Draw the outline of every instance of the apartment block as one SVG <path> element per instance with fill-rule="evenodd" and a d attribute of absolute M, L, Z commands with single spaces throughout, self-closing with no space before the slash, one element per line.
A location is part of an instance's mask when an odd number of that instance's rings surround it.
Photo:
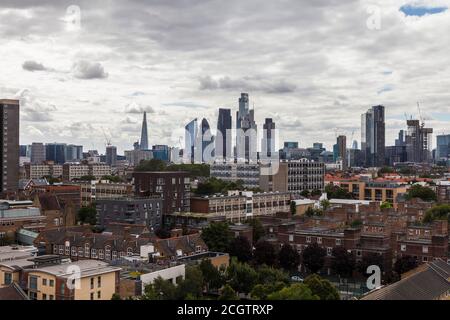
<path fill-rule="evenodd" d="M 284 192 L 299 193 L 305 190 L 311 191 L 324 189 L 325 164 L 323 163 L 303 159 L 301 160 L 283 160 L 271 167 L 266 167 L 265 170 L 269 174 L 261 174 L 260 179 L 260 188 L 266 192 L 275 192 L 273 191 Z"/>
<path fill-rule="evenodd" d="M 92 176 L 96 178 L 96 179 L 100 179 L 105 176 L 111 175 L 111 168 L 109 165 L 101 163 L 86 164 L 72 163 L 67 163 L 63 165 L 63 181 L 71 181 L 75 179 L 79 179 L 84 176 Z"/>
<path fill-rule="evenodd" d="M 206 213 L 212 216 L 224 216 L 229 222 L 242 222 L 248 218 L 256 216 L 273 215 L 279 212 L 290 212 L 291 193 L 280 193 L 276 192 L 270 193 L 258 193 L 243 191 L 233 191 L 226 195 L 207 197 L 195 197 L 191 198 L 191 211 L 195 213 Z"/>
<path fill-rule="evenodd" d="M 125 183 L 115 183 L 105 180 L 95 181 L 83 182 L 79 183 L 81 190 L 81 200 L 82 206 L 89 206 L 97 200 L 104 199 L 114 199 L 127 197 L 131 196 L 133 192 L 133 188 L 131 184 Z"/>
<path fill-rule="evenodd" d="M 51 164 L 44 164 L 46 163 L 38 164 L 34 164 L 26 163 L 24 164 L 25 174 L 25 178 L 28 179 L 41 179 L 45 177 L 60 178 L 62 177 L 63 173 L 63 165 Z"/>
<path fill-rule="evenodd" d="M 215 163 L 210 166 L 210 173 L 211 177 L 217 178 L 227 182 L 236 182 L 239 180 L 243 182 L 243 187 L 251 189 L 255 189 L 260 187 L 260 164 L 236 163 Z"/>

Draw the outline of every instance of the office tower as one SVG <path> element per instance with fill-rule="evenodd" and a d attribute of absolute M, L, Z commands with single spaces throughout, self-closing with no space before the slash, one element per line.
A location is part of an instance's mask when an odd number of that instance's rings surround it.
<path fill-rule="evenodd" d="M 375 106 L 369 109 L 367 113 L 362 114 L 361 137 L 361 149 L 363 154 L 365 166 L 368 167 L 380 167 L 384 165 L 385 159 L 385 107 L 380 105 L 379 106 Z"/>
<path fill-rule="evenodd" d="M 20 145 L 19 148 L 20 157 L 27 157 L 28 151 L 28 146 L 26 145 Z"/>
<path fill-rule="evenodd" d="M 317 143 L 313 143 L 313 148 L 316 149 L 323 149 L 324 151 L 323 147 L 323 143 L 319 143 L 315 142 Z"/>
<path fill-rule="evenodd" d="M 261 155 L 263 159 L 266 157 L 271 157 L 272 155 L 275 151 L 275 127 L 276 129 L 275 123 L 274 123 L 272 118 L 266 118 L 263 127 L 263 134 L 261 150 Z"/>
<path fill-rule="evenodd" d="M 203 118 L 201 124 L 201 137 L 200 135 L 201 140 L 199 144 L 199 145 L 203 146 L 201 148 L 202 155 L 201 153 L 201 158 L 203 163 L 214 160 L 212 158 L 213 154 L 213 150 L 209 150 L 208 146 L 213 145 L 213 137 L 211 133 L 210 126 L 207 120 L 208 119 Z"/>
<path fill-rule="evenodd" d="M 156 159 L 168 162 L 171 161 L 171 148 L 167 145 L 154 145 L 152 149 L 153 157 L 155 159 Z"/>
<path fill-rule="evenodd" d="M 448 161 L 450 158 L 450 134 L 446 135 L 438 135 L 437 138 L 436 157 L 436 161 Z"/>
<path fill-rule="evenodd" d="M 52 161 L 56 164 L 64 164 L 66 161 L 66 149 L 67 145 L 66 144 L 54 143 L 50 143 L 45 145 L 46 160 L 48 161 Z"/>
<path fill-rule="evenodd" d="M 431 161 L 431 147 L 433 128 L 425 128 L 423 124 L 421 125 L 419 120 L 407 120 L 407 130 L 405 140 L 406 144 L 407 160 L 409 162 L 414 162 L 418 163 L 427 162 Z"/>
<path fill-rule="evenodd" d="M 342 165 L 344 170 L 347 166 L 347 151 L 346 140 L 346 136 L 340 135 L 342 136 L 338 136 L 337 141 L 337 160 L 342 160 Z"/>
<path fill-rule="evenodd" d="M 352 149 L 356 149 L 354 150 L 358 149 L 358 141 L 356 140 L 354 140 L 352 145 Z"/>
<path fill-rule="evenodd" d="M 65 161 L 68 162 L 77 162 L 83 159 L 83 146 L 77 145 L 67 145 L 65 149 Z"/>
<path fill-rule="evenodd" d="M 112 166 L 110 167 L 116 166 L 117 158 L 117 147 L 109 145 L 106 148 L 106 161 L 105 161 L 107 165 Z"/>
<path fill-rule="evenodd" d="M 406 136 L 405 132 L 404 130 L 400 130 L 398 134 L 398 138 L 395 141 L 395 146 L 406 146 L 405 136 Z"/>
<path fill-rule="evenodd" d="M 231 158 L 232 154 L 232 118 L 230 109 L 224 109 L 220 108 L 219 111 L 218 121 L 217 128 L 217 135 L 215 147 L 215 155 L 218 161 L 225 161 Z"/>
<path fill-rule="evenodd" d="M 143 150 L 148 150 L 149 148 L 148 140 L 147 121 L 146 112 L 144 112 L 142 127 L 140 145 L 140 149 Z"/>
<path fill-rule="evenodd" d="M 198 136 L 198 128 L 197 119 L 195 119 L 188 123 L 185 127 L 185 151 L 184 156 L 185 160 L 194 163 L 195 159 L 195 154 Z"/>
<path fill-rule="evenodd" d="M 297 142 L 284 142 L 284 148 L 291 149 L 298 149 L 299 147 L 299 143 Z"/>
<path fill-rule="evenodd" d="M 30 159 L 32 164 L 40 164 L 46 160 L 46 156 L 45 147 L 43 143 L 32 143 L 31 148 L 31 159 Z"/>
<path fill-rule="evenodd" d="M 14 193 L 18 191 L 19 169 L 19 106 L 20 104 L 18 100 L 0 100 L 0 121 L 2 130 L 0 132 L 0 145 L 1 143 L 0 152 L 2 162 L 0 166 L 0 193 Z"/>
<path fill-rule="evenodd" d="M 257 161 L 257 127 L 254 116 L 254 109 L 252 110 L 249 109 L 249 97 L 247 93 L 242 93 L 239 102 L 239 111 L 237 112 L 236 123 L 236 159 L 243 159 L 247 162 L 252 161 L 250 160 Z"/>

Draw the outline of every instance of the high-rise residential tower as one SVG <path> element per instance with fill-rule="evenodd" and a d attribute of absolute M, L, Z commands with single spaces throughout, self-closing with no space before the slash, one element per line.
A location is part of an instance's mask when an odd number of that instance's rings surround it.
<path fill-rule="evenodd" d="M 384 165 L 385 161 L 385 107 L 380 105 L 373 107 L 367 111 L 367 113 L 362 114 L 361 137 L 361 148 L 364 160 L 365 167 L 380 167 Z"/>
<path fill-rule="evenodd" d="M 247 162 L 257 160 L 257 126 L 255 121 L 254 110 L 250 110 L 249 105 L 249 97 L 248 93 L 242 93 L 239 102 L 239 109 L 237 113 L 236 122 L 236 158 Z"/>
<path fill-rule="evenodd" d="M 143 150 L 148 150 L 149 148 L 148 138 L 147 123 L 147 119 L 146 112 L 144 112 L 142 127 L 141 134 L 140 145 L 140 149 Z"/>
<path fill-rule="evenodd" d="M 0 172 L 0 193 L 4 194 L 7 193 L 14 193 L 18 191 L 19 171 L 19 108 L 20 102 L 17 100 L 8 100 L 4 99 L 0 101 L 0 122 L 1 126 L 0 135 L 0 155 L 1 159 Z"/>
<path fill-rule="evenodd" d="M 421 125 L 419 120 L 414 120 L 410 119 L 412 120 L 407 120 L 407 130 L 405 140 L 406 145 L 407 161 L 410 162 L 422 163 L 431 161 L 431 147 L 433 128 L 425 128 L 423 124 Z"/>
<path fill-rule="evenodd" d="M 219 111 L 218 121 L 217 128 L 217 135 L 215 149 L 215 155 L 218 161 L 225 161 L 231 159 L 232 155 L 232 118 L 230 109 L 224 109 L 220 108 Z"/>
<path fill-rule="evenodd" d="M 342 135 L 337 137 L 337 160 L 341 160 L 343 169 L 346 169 L 348 161 L 347 154 L 346 136 Z"/>

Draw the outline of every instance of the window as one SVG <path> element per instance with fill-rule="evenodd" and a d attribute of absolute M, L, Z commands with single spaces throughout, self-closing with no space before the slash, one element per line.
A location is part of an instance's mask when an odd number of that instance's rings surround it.
<path fill-rule="evenodd" d="M 101 299 L 101 291 L 98 291 L 97 294 L 97 298 L 100 299 Z"/>
<path fill-rule="evenodd" d="M 91 278 L 90 281 L 90 288 L 93 289 L 94 289 L 94 278 Z"/>
<path fill-rule="evenodd" d="M 54 296 L 53 295 L 49 295 L 49 300 L 54 300 Z"/>
<path fill-rule="evenodd" d="M 11 284 L 12 282 L 12 274 L 8 272 L 5 272 L 4 275 L 4 284 L 7 285 Z"/>
<path fill-rule="evenodd" d="M 336 239 L 336 244 L 337 246 L 341 245 L 341 239 Z"/>
<path fill-rule="evenodd" d="M 30 300 L 37 300 L 37 293 L 35 292 L 31 292 L 30 290 L 29 295 Z"/>
<path fill-rule="evenodd" d="M 90 300 L 94 300 L 94 293 L 90 293 Z"/>
<path fill-rule="evenodd" d="M 132 256 L 133 254 L 133 249 L 131 248 L 127 248 L 127 256 Z"/>
<path fill-rule="evenodd" d="M 311 238 L 312 237 L 308 236 L 307 235 L 306 240 L 307 243 L 311 243 Z"/>
<path fill-rule="evenodd" d="M 61 295 L 64 295 L 65 293 L 65 284 L 66 283 L 62 282 L 60 287 L 60 291 Z"/>
<path fill-rule="evenodd" d="M 85 251 L 84 249 L 85 253 L 85 257 L 88 258 L 89 258 L 90 250 L 89 244 L 85 244 Z"/>
<path fill-rule="evenodd" d="M 422 249 L 423 254 L 424 253 L 428 253 L 429 249 L 428 250 L 428 246 L 423 246 Z"/>
<path fill-rule="evenodd" d="M 294 240 L 294 235 L 289 235 L 289 242 L 293 242 Z"/>
<path fill-rule="evenodd" d="M 401 247 L 401 251 L 404 251 L 402 252 L 406 251 L 406 245 L 402 244 Z"/>
<path fill-rule="evenodd" d="M 47 286 L 47 279 L 42 279 L 42 284 L 43 286 Z"/>
<path fill-rule="evenodd" d="M 50 287 L 54 287 L 54 280 L 49 280 L 49 285 Z"/>
<path fill-rule="evenodd" d="M 35 276 L 30 276 L 29 281 L 29 288 L 32 290 L 37 290 L 37 279 L 39 279 Z"/>
<path fill-rule="evenodd" d="M 322 238 L 321 237 L 317 237 L 317 242 L 318 244 L 322 244 Z"/>
<path fill-rule="evenodd" d="M 356 254 L 359 258 L 362 254 L 361 250 L 356 250 Z"/>
<path fill-rule="evenodd" d="M 196 246 L 196 252 L 199 253 L 201 252 L 202 248 L 201 246 Z"/>
<path fill-rule="evenodd" d="M 47 300 L 47 295 L 45 294 L 43 294 L 42 297 L 43 300 Z"/>
<path fill-rule="evenodd" d="M 100 275 L 97 279 L 97 285 L 99 289 L 101 286 L 101 277 Z"/>

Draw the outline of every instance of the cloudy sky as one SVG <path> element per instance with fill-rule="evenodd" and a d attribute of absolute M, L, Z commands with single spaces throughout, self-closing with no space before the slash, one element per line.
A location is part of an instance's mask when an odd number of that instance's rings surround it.
<path fill-rule="evenodd" d="M 382 104 L 386 106 L 387 126 L 387 145 L 392 144 L 399 129 L 405 128 L 405 114 L 417 117 L 417 101 L 421 104 L 425 122 L 439 133 L 450 133 L 450 36 L 450 20 L 449 1 L 356 0 L 226 0 L 154 0 L 64 1 L 0 0 L 0 98 L 21 98 L 21 143 L 42 142 L 64 142 L 82 144 L 88 149 L 96 148 L 103 152 L 105 145 L 105 134 L 121 150 L 130 149 L 139 136 L 143 110 L 148 112 L 150 143 L 178 145 L 185 124 L 195 117 L 206 117 L 215 128 L 218 107 L 229 107 L 236 111 L 240 92 L 249 92 L 259 125 L 268 117 L 273 117 L 280 131 L 281 140 L 299 141 L 303 148 L 318 140 L 330 148 L 335 141 L 336 132 L 360 141 L 360 114 L 373 105 Z"/>

